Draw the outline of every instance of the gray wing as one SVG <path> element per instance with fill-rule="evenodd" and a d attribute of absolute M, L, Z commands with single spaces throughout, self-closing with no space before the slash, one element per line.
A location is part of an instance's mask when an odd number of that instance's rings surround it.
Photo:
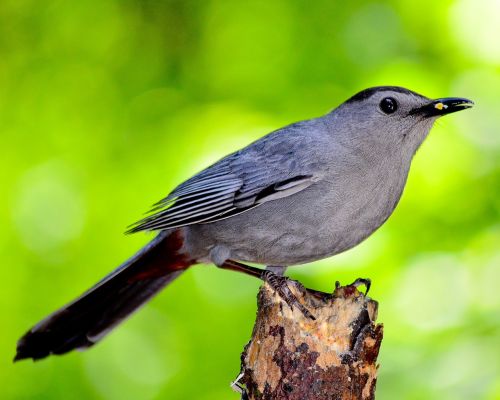
<path fill-rule="evenodd" d="M 309 140 L 305 140 L 298 123 L 271 134 L 243 149 L 224 158 L 180 185 L 165 198 L 153 206 L 149 216 L 136 223 L 129 229 L 129 233 L 145 230 L 161 230 L 201 223 L 207 223 L 227 218 L 246 211 L 266 202 L 289 196 L 306 188 L 318 180 L 317 166 L 303 146 L 307 146 Z"/>

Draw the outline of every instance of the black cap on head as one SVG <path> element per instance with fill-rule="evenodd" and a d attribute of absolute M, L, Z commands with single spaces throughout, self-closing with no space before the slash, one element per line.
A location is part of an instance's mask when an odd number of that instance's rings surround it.
<path fill-rule="evenodd" d="M 381 92 L 385 92 L 390 91 L 400 93 L 410 94 L 424 98 L 426 97 L 417 93 L 399 86 L 378 86 L 363 90 L 350 98 L 345 102 L 347 103 L 363 101 L 369 98 L 376 93 Z"/>

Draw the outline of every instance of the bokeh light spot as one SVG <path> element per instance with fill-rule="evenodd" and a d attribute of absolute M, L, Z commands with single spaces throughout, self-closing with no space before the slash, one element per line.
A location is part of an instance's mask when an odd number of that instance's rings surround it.
<path fill-rule="evenodd" d="M 193 275 L 198 289 L 211 301 L 221 306 L 226 306 L 229 304 L 247 303 L 253 301 L 257 292 L 257 288 L 260 282 L 254 278 L 233 272 L 229 271 L 220 270 L 216 267 L 212 265 L 207 266 L 203 265 L 193 269 Z"/>
<path fill-rule="evenodd" d="M 476 103 L 473 109 L 469 111 L 457 114 L 454 118 L 457 127 L 457 131 L 463 135 L 467 140 L 477 146 L 482 150 L 490 150 L 500 148 L 500 136 L 499 132 L 500 118 L 498 111 L 500 108 L 500 74 L 492 68 L 484 68 L 465 71 L 456 78 L 452 84 L 451 91 L 459 96 L 469 97 Z"/>
<path fill-rule="evenodd" d="M 163 386 L 177 371 L 177 367 L 175 349 L 171 349 L 169 356 L 157 351 L 158 343 L 154 343 L 149 336 L 138 330 L 134 330 L 127 326 L 113 333 L 113 337 L 108 339 L 99 350 L 88 354 L 86 365 L 87 375 L 99 393 L 106 399 L 119 399 L 134 398 L 147 400 L 156 396 Z"/>
<path fill-rule="evenodd" d="M 439 358 L 429 371 L 426 382 L 438 389 L 443 389 L 450 399 L 474 399 L 483 398 L 485 390 L 494 380 L 499 371 L 498 365 L 495 361 L 495 356 L 489 347 L 492 344 L 487 341 L 469 341 L 465 342 L 459 342 L 453 346 Z"/>
<path fill-rule="evenodd" d="M 500 2 L 497 0 L 458 0 L 450 10 L 450 29 L 454 32 L 454 36 L 461 48 L 471 56 L 487 62 L 500 63 L 500 47 L 497 42 L 500 35 Z"/>
<path fill-rule="evenodd" d="M 397 294 L 393 300 L 400 312 L 400 316 L 406 323 L 423 330 L 437 330 L 460 324 L 467 308 L 470 295 L 469 290 L 469 280 L 467 271 L 457 258 L 450 255 L 440 254 L 420 257 L 404 270 L 399 280 L 399 286 L 397 290 Z"/>
<path fill-rule="evenodd" d="M 12 213 L 15 225 L 25 245 L 33 251 L 43 252 L 63 244 L 79 236 L 83 228 L 85 220 L 85 209 L 83 197 L 76 182 L 76 174 L 68 165 L 60 161 L 51 161 L 27 171 L 18 182 L 17 192 L 13 200 Z"/>
<path fill-rule="evenodd" d="M 368 69 L 372 69 L 381 64 L 385 64 L 387 60 L 401 54 L 401 50 L 411 52 L 411 42 L 404 32 L 398 16 L 394 10 L 388 5 L 375 3 L 366 5 L 351 15 L 346 25 L 342 36 L 344 47 L 351 59 L 354 63 Z"/>

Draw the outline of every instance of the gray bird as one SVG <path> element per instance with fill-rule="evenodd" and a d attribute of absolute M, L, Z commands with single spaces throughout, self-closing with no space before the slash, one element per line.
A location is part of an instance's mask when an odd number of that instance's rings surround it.
<path fill-rule="evenodd" d="M 329 113 L 318 118 L 295 123 L 273 132 L 246 147 L 227 156 L 180 185 L 156 205 L 149 216 L 135 224 L 128 232 L 158 231 L 156 238 L 134 256 L 77 299 L 49 316 L 30 329 L 18 342 L 15 360 L 27 358 L 40 359 L 52 354 L 62 354 L 74 349 L 90 347 L 190 266 L 199 263 L 212 263 L 220 267 L 244 272 L 269 282 L 289 304 L 307 312 L 295 299 L 288 288 L 286 279 L 272 272 L 272 268 L 266 270 L 244 265 L 248 262 L 277 267 L 308 263 L 346 251 L 365 239 L 384 223 L 394 210 L 402 194 L 413 156 L 428 134 L 435 120 L 440 116 L 472 107 L 473 101 L 461 98 L 448 98 L 433 100 L 401 87 L 376 87 L 361 91 Z"/>

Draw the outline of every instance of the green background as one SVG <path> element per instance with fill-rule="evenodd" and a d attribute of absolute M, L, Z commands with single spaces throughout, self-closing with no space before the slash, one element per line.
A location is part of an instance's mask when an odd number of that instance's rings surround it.
<path fill-rule="evenodd" d="M 126 226 L 183 180 L 224 155 L 285 124 L 323 114 L 359 90 L 372 85 L 401 85 L 431 97 L 462 96 L 475 100 L 476 108 L 441 119 L 415 158 L 403 199 L 391 219 L 367 241 L 345 254 L 305 267 L 290 268 L 290 275 L 317 289 L 331 290 L 336 279 L 347 283 L 360 276 L 373 278 L 372 297 L 380 301 L 380 320 L 386 327 L 380 358 L 378 399 L 500 399 L 500 170 L 498 161 L 500 153 L 500 1 L 494 0 L 353 2 L 268 0 L 264 1 L 98 0 L 67 1 L 1 0 L 0 5 L 0 218 L 0 253 L 2 277 L 0 281 L 0 399 L 237 399 L 228 384 L 239 372 L 239 355 L 252 331 L 258 282 L 248 277 L 207 266 L 196 266 L 95 348 L 37 362 L 11 363 L 17 338 L 36 321 L 82 292 L 150 239 L 150 234 L 123 235 Z"/>

